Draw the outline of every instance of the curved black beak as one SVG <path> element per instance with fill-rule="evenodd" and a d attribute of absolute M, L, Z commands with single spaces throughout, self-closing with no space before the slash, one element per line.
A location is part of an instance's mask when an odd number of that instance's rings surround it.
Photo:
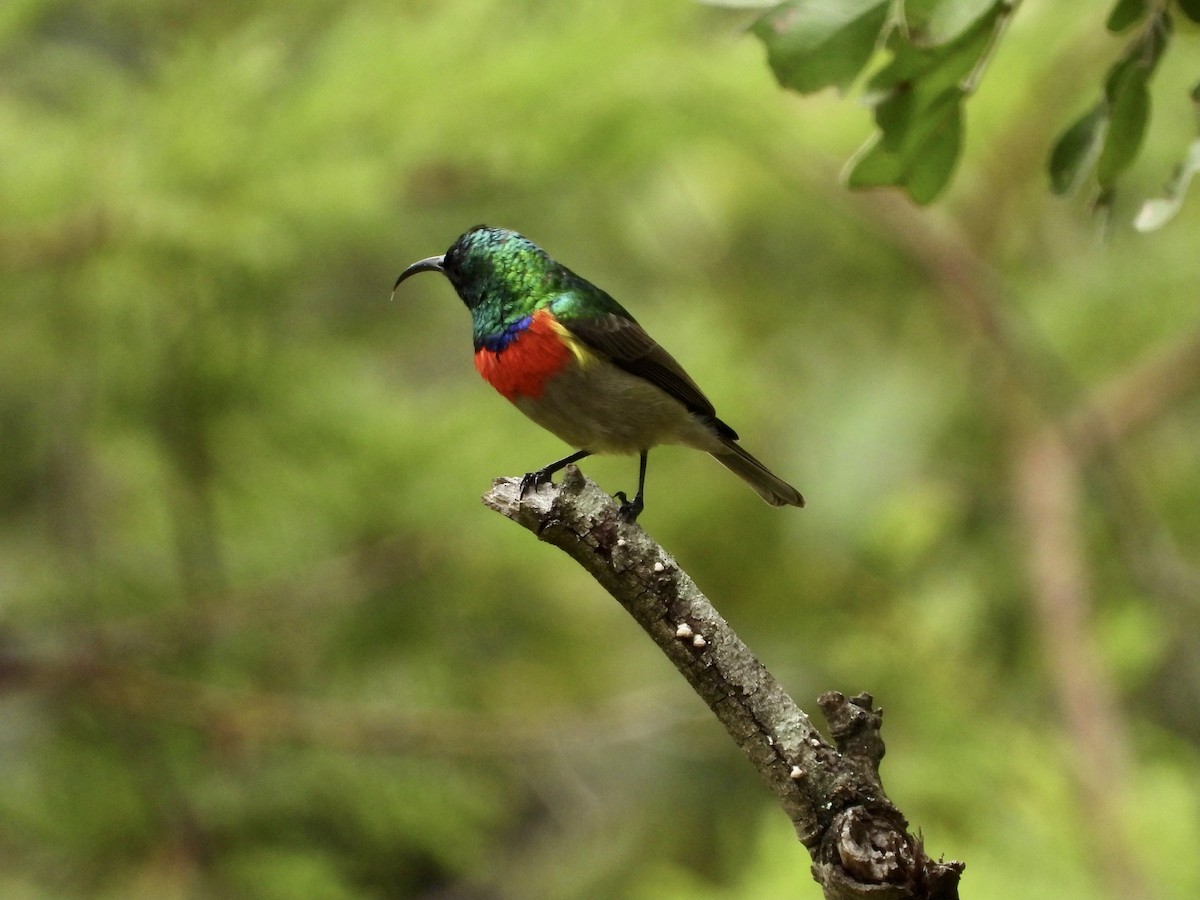
<path fill-rule="evenodd" d="M 402 272 L 395 282 L 393 289 L 393 293 L 405 279 L 420 272 L 431 271 L 444 272 L 444 256 L 434 256 L 419 261 L 411 265 Z"/>

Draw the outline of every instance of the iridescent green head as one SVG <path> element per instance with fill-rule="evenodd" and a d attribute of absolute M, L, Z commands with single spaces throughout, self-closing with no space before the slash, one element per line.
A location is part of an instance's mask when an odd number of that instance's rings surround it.
<path fill-rule="evenodd" d="M 468 308 L 474 312 L 479 307 L 494 306 L 508 313 L 531 311 L 544 299 L 556 292 L 562 269 L 541 249 L 522 235 L 510 230 L 479 225 L 469 230 L 457 239 L 443 256 L 426 258 L 408 267 L 396 281 L 396 287 L 409 276 L 424 271 L 439 271 L 446 275 Z"/>

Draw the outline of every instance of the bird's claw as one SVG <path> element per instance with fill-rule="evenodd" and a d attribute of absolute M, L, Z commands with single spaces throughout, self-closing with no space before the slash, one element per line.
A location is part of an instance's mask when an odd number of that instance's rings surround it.
<path fill-rule="evenodd" d="M 537 470 L 537 471 L 526 473 L 522 478 L 519 485 L 519 499 L 524 499 L 527 493 L 531 490 L 535 491 L 542 484 L 549 482 L 551 479 L 550 475 L 543 470 Z"/>
<path fill-rule="evenodd" d="M 619 491 L 614 494 L 614 499 L 619 501 L 620 505 L 618 511 L 621 518 L 630 523 L 634 523 L 643 510 L 644 504 L 641 496 L 636 496 L 633 501 L 629 501 L 624 491 Z"/>

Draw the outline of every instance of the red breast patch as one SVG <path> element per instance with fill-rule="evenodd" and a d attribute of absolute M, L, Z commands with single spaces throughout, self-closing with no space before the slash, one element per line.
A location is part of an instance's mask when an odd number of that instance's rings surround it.
<path fill-rule="evenodd" d="M 475 352 L 475 365 L 481 376 L 510 401 L 519 396 L 539 398 L 547 380 L 560 372 L 570 361 L 572 353 L 558 329 L 551 313 L 546 310 L 540 310 L 533 315 L 528 327 L 517 335 L 506 347 L 498 351 L 481 348 Z"/>

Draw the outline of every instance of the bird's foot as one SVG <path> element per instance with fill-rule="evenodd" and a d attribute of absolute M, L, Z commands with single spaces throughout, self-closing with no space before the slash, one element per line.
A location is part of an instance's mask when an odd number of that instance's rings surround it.
<path fill-rule="evenodd" d="M 519 485 L 519 499 L 524 499 L 527 493 L 531 490 L 535 491 L 541 485 L 550 482 L 553 474 L 543 469 L 532 472 L 526 473 L 522 478 Z"/>
<path fill-rule="evenodd" d="M 626 494 L 622 491 L 618 491 L 613 497 L 621 503 L 618 512 L 622 519 L 630 523 L 635 522 L 644 508 L 643 498 L 640 494 L 636 496 L 633 501 L 628 501 Z"/>
<path fill-rule="evenodd" d="M 553 474 L 574 463 L 591 455 L 591 451 L 582 449 L 535 471 L 527 473 L 522 477 L 519 486 L 519 499 L 523 499 L 531 489 L 535 491 L 541 485 L 551 482 Z"/>

